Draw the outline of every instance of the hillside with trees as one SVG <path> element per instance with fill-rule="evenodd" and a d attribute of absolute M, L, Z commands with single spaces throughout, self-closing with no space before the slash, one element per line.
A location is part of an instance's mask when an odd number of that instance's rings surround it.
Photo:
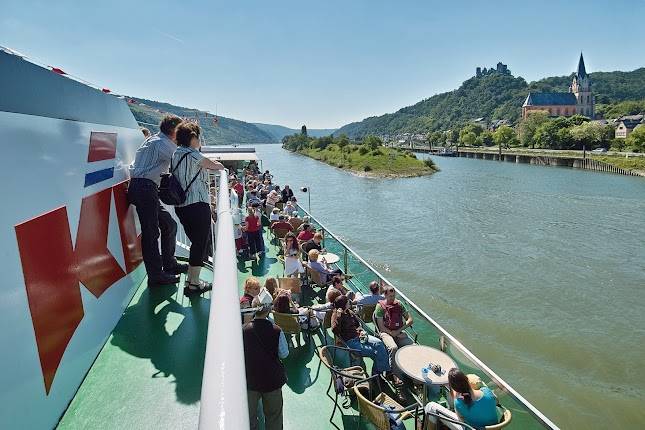
<path fill-rule="evenodd" d="M 173 114 L 183 118 L 198 119 L 206 145 L 254 144 L 275 143 L 281 141 L 253 124 L 229 118 L 214 115 L 210 113 L 194 109 L 177 106 L 171 104 L 149 100 L 132 97 L 127 97 L 129 106 L 137 121 L 148 124 L 146 127 L 156 132 L 155 125 L 159 124 L 162 117 L 167 114 Z"/>
<path fill-rule="evenodd" d="M 483 118 L 487 121 L 505 119 L 514 124 L 520 119 L 522 105 L 529 91 L 567 91 L 573 75 L 546 78 L 529 84 L 523 78 L 501 73 L 490 73 L 480 77 L 473 77 L 467 80 L 456 90 L 435 95 L 414 105 L 403 108 L 394 113 L 367 118 L 362 121 L 345 125 L 336 131 L 336 135 L 345 134 L 351 137 L 360 137 L 372 134 L 379 135 L 394 135 L 404 133 L 422 133 L 459 128 L 476 118 Z M 616 114 L 619 110 L 614 109 L 614 105 L 627 101 L 645 101 L 645 67 L 629 72 L 595 72 L 590 74 L 599 109 L 598 111 L 608 114 Z"/>

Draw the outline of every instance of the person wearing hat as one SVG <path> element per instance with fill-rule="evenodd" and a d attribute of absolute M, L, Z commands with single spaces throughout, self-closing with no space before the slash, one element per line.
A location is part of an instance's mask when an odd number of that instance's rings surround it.
<path fill-rule="evenodd" d="M 261 307 L 256 311 L 254 319 L 243 326 L 243 338 L 247 391 L 249 421 L 251 430 L 256 430 L 258 426 L 258 417 L 257 413 L 259 401 L 262 400 L 262 405 L 266 430 L 283 430 L 283 406 L 282 387 L 287 381 L 285 370 L 281 360 L 288 356 L 289 350 L 285 335 L 279 327 L 267 319 L 271 309 L 271 304 L 264 305 L 259 298 L 255 297 L 252 302 L 252 307 Z"/>
<path fill-rule="evenodd" d="M 265 203 L 268 210 L 271 211 L 273 210 L 276 204 L 276 203 L 280 201 L 280 197 L 279 193 L 275 190 L 271 190 L 267 195 Z"/>
<path fill-rule="evenodd" d="M 296 209 L 292 202 L 290 201 L 289 200 L 286 204 L 285 208 L 284 206 L 284 211 L 287 215 L 292 216 L 293 212 L 297 211 L 296 210 Z"/>

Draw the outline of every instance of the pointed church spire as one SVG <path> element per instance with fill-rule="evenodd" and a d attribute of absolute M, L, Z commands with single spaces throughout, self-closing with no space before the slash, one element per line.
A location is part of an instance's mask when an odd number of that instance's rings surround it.
<path fill-rule="evenodd" d="M 581 51 L 577 72 L 578 78 L 581 79 L 585 77 L 587 75 L 584 62 L 583 55 Z"/>

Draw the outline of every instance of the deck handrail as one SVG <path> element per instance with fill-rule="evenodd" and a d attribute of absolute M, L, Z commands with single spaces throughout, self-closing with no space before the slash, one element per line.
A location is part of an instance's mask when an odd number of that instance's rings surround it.
<path fill-rule="evenodd" d="M 202 385 L 199 424 L 200 429 L 218 429 L 249 428 L 244 353 L 239 308 L 236 251 L 234 243 L 232 216 L 229 197 L 228 176 L 226 171 L 221 171 L 219 179 L 217 206 L 217 240 L 213 262 L 213 289 L 211 293 L 211 307 L 208 324 L 208 331 Z"/>
<path fill-rule="evenodd" d="M 392 286 L 396 290 L 397 294 L 401 297 L 419 314 L 438 331 L 450 341 L 451 345 L 453 345 L 469 359 L 493 381 L 513 398 L 518 402 L 525 406 L 531 414 L 545 426 L 550 429 L 559 430 L 559 427 L 554 423 L 507 383 L 468 349 L 462 343 L 439 324 L 395 286 L 374 268 L 342 240 L 338 237 L 314 217 L 300 205 L 298 211 L 302 211 L 314 221 L 326 232 L 330 235 L 348 251 L 385 283 Z"/>

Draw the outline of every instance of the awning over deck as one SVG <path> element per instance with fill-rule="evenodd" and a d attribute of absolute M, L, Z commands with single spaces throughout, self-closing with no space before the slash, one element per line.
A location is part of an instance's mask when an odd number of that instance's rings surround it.
<path fill-rule="evenodd" d="M 201 148 L 203 154 L 210 159 L 220 161 L 246 161 L 259 160 L 254 148 L 250 147 L 243 147 L 213 146 L 205 146 Z"/>

